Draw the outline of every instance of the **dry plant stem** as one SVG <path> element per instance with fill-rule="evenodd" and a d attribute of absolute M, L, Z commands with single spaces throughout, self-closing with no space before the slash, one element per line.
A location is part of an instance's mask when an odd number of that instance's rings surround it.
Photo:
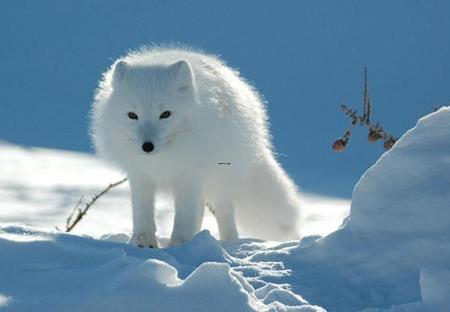
<path fill-rule="evenodd" d="M 368 90 L 368 78 L 367 67 L 365 67 L 364 70 L 364 86 L 363 105 L 363 111 L 364 109 L 363 115 L 363 119 L 367 125 L 371 125 L 370 124 L 371 104 L 369 95 Z"/>
<path fill-rule="evenodd" d="M 123 178 L 122 180 L 110 184 L 104 189 L 99 193 L 92 196 L 91 200 L 88 202 L 83 202 L 84 196 L 82 196 L 75 206 L 70 216 L 66 220 L 66 227 L 65 232 L 69 232 L 78 224 L 89 209 L 98 199 L 109 191 L 113 188 L 127 181 L 127 178 Z M 83 209 L 78 207 L 83 204 L 84 205 Z"/>
<path fill-rule="evenodd" d="M 345 105 L 341 105 L 341 110 L 351 119 L 351 123 L 344 133 L 344 135 L 333 144 L 333 149 L 336 151 L 343 151 L 348 143 L 352 133 L 352 129 L 356 126 L 362 126 L 366 127 L 369 131 L 368 138 L 369 142 L 375 142 L 379 140 L 384 140 L 384 147 L 387 151 L 395 144 L 396 140 L 393 136 L 386 132 L 384 130 L 378 122 L 376 124 L 372 124 L 370 120 L 371 114 L 371 103 L 368 90 L 368 81 L 367 66 L 364 70 L 364 83 L 363 106 L 363 114 L 359 115 L 356 110 L 354 110 Z"/>

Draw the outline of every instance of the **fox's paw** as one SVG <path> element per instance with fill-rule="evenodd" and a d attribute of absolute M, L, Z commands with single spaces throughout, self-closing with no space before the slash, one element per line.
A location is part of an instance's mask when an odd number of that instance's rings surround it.
<path fill-rule="evenodd" d="M 158 248 L 158 244 L 155 235 L 153 234 L 133 233 L 129 241 L 129 243 L 142 248 Z"/>

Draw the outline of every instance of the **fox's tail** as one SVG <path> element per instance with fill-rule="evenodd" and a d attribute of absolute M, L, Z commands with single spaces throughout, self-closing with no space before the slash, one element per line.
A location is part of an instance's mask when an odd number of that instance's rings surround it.
<path fill-rule="evenodd" d="M 242 237 L 248 236 L 271 240 L 282 240 L 299 239 L 301 236 L 300 232 L 301 216 L 301 202 L 297 188 L 293 182 L 287 175 L 274 158 L 271 157 L 256 164 L 251 173 L 248 185 L 245 190 L 236 203 L 236 217 L 239 229 Z"/>

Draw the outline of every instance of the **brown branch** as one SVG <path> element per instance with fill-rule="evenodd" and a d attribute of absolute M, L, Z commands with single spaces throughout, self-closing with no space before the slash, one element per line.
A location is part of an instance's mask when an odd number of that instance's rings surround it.
<path fill-rule="evenodd" d="M 368 89 L 368 76 L 367 67 L 365 67 L 364 70 L 364 88 L 363 103 L 363 107 L 364 111 L 363 116 L 364 121 L 368 126 L 370 123 L 370 119 L 371 107 L 369 94 Z"/>
<path fill-rule="evenodd" d="M 102 196 L 115 187 L 127 181 L 127 178 L 123 178 L 122 180 L 110 184 L 104 189 L 99 193 L 92 196 L 91 200 L 88 202 L 84 202 L 84 196 L 82 196 L 75 206 L 71 214 L 66 220 L 66 227 L 65 232 L 70 232 L 81 220 L 88 211 L 91 206 Z M 82 209 L 78 207 L 82 206 L 80 205 L 85 205 Z"/>

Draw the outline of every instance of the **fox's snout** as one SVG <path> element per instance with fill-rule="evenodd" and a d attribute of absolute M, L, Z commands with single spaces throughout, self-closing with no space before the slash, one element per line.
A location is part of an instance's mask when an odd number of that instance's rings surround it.
<path fill-rule="evenodd" d="M 141 147 L 144 152 L 149 153 L 153 151 L 154 149 L 154 144 L 151 142 L 144 142 Z"/>

